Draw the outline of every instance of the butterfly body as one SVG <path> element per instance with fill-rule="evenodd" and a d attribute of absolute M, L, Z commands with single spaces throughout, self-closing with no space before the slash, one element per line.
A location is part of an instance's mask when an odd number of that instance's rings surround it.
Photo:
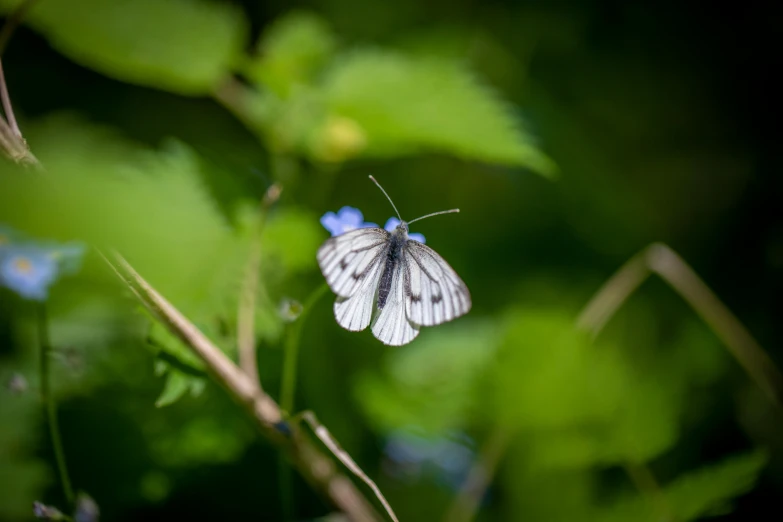
<path fill-rule="evenodd" d="M 378 290 L 377 309 L 383 309 L 391 290 L 392 277 L 395 269 L 402 261 L 403 257 L 403 249 L 408 240 L 408 228 L 406 223 L 402 222 L 390 234 L 389 242 L 385 259 L 385 264 Z"/>

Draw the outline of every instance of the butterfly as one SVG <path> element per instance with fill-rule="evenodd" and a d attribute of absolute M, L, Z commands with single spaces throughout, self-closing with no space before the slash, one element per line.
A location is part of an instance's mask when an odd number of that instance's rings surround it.
<path fill-rule="evenodd" d="M 406 223 L 400 216 L 400 224 L 391 233 L 379 227 L 359 228 L 327 239 L 317 252 L 317 259 L 321 270 L 331 290 L 338 296 L 334 304 L 334 314 L 339 325 L 350 331 L 363 331 L 372 321 L 372 334 L 384 344 L 395 346 L 405 345 L 418 336 L 421 326 L 434 326 L 454 319 L 467 313 L 472 305 L 469 289 L 447 262 L 431 248 L 408 237 L 409 224 L 428 217 L 460 211 L 453 209 L 423 216 Z M 371 175 L 371 180 L 381 189 L 399 217 L 399 213 L 388 194 Z"/>

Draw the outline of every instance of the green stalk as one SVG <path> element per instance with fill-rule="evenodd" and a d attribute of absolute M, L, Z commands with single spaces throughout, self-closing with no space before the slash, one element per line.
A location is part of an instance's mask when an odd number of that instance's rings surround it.
<path fill-rule="evenodd" d="M 302 313 L 290 327 L 284 346 L 284 356 L 280 400 L 281 408 L 285 414 L 289 416 L 293 413 L 297 381 L 298 354 L 302 328 L 308 313 L 317 301 L 328 289 L 328 285 L 324 283 L 310 294 L 303 305 Z M 283 509 L 283 520 L 293 520 L 293 479 L 291 466 L 283 457 L 278 460 L 281 501 Z"/>
<path fill-rule="evenodd" d="M 281 409 L 290 416 L 293 413 L 297 380 L 297 372 L 299 343 L 301 336 L 302 327 L 310 310 L 317 301 L 328 289 L 328 285 L 324 283 L 310 294 L 303 305 L 303 309 L 301 315 L 292 325 L 286 340 L 284 347 L 283 375 L 282 380 L 280 399 Z"/>
<path fill-rule="evenodd" d="M 40 394 L 46 413 L 52 446 L 54 452 L 59 476 L 64 496 L 68 504 L 72 506 L 74 501 L 74 496 L 67 468 L 61 440 L 55 402 L 52 397 L 50 383 L 50 364 L 51 347 L 49 337 L 47 316 L 45 304 L 41 303 L 38 307 L 38 333 L 40 348 Z"/>

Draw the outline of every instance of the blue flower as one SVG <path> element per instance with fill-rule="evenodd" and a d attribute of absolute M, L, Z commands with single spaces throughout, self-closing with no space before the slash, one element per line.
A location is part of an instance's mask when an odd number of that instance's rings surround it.
<path fill-rule="evenodd" d="M 8 227 L 0 225 L 0 285 L 10 289 L 27 299 L 42 301 L 48 297 L 48 290 L 61 274 L 72 274 L 79 270 L 85 247 L 79 243 L 67 243 L 63 244 L 51 242 L 33 243 L 21 234 Z"/>
<path fill-rule="evenodd" d="M 4 249 L 0 258 L 0 284 L 16 292 L 24 298 L 41 301 L 47 299 L 49 286 L 56 280 L 58 273 L 58 263 L 46 250 L 33 246 L 21 246 L 13 245 Z"/>
<path fill-rule="evenodd" d="M 465 437 L 442 437 L 415 433 L 410 430 L 398 430 L 390 435 L 384 450 L 390 465 L 386 467 L 390 472 L 400 478 L 407 480 L 416 479 L 424 475 L 429 475 L 433 477 L 440 483 L 451 489 L 459 489 L 466 479 L 475 456 L 471 446 L 471 441 Z"/>
<path fill-rule="evenodd" d="M 100 513 L 100 510 L 98 505 L 90 496 L 85 493 L 80 493 L 77 498 L 75 511 L 73 517 L 73 522 L 98 522 Z"/>
<path fill-rule="evenodd" d="M 36 518 L 45 520 L 56 521 L 60 521 L 66 518 L 61 511 L 54 507 L 46 505 L 36 500 L 33 504 L 33 513 Z"/>
<path fill-rule="evenodd" d="M 393 232 L 396 227 L 400 224 L 400 220 L 396 217 L 390 217 L 383 228 L 389 232 Z M 425 237 L 419 233 L 412 233 L 408 232 L 408 238 L 414 240 L 423 244 L 426 243 Z"/>
<path fill-rule="evenodd" d="M 355 229 L 361 228 L 378 227 L 376 223 L 364 222 L 362 213 L 358 209 L 344 205 L 337 213 L 329 212 L 323 215 L 320 221 L 323 226 L 330 232 L 332 236 L 337 236 Z"/>

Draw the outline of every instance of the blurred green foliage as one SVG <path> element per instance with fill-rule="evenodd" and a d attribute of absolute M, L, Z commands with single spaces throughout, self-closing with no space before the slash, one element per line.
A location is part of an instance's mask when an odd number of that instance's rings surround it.
<path fill-rule="evenodd" d="M 103 0 L 55 0 L 34 5 L 26 15 L 26 23 L 42 33 L 53 46 L 76 62 L 121 80 L 191 95 L 200 95 L 210 92 L 240 58 L 247 32 L 246 21 L 235 6 L 202 1 L 178 0 L 163 2 L 152 0 L 134 0 L 118 2 L 107 2 Z M 22 4 L 24 0 L 3 0 L 0 5 L 3 10 L 8 11 Z"/>
<path fill-rule="evenodd" d="M 686 254 L 769 347 L 778 331 L 764 300 L 765 271 L 783 267 L 774 230 L 760 240 L 769 247 L 763 262 L 740 260 L 738 271 L 719 249 L 746 234 L 726 224 L 749 218 L 755 199 L 739 190 L 753 181 L 750 147 L 713 129 L 732 126 L 724 111 L 701 103 L 704 79 L 691 71 L 665 69 L 640 49 L 597 44 L 591 7 L 472 6 L 442 6 L 449 19 L 433 25 L 429 8 L 410 1 L 372 7 L 349 0 L 318 1 L 314 10 L 273 11 L 251 2 L 46 0 L 32 4 L 3 61 L 24 136 L 43 170 L 0 163 L 0 224 L 40 239 L 86 241 L 93 247 L 79 276 L 57 283 L 48 302 L 55 355 L 54 390 L 61 407 L 64 445 L 76 485 L 94 496 L 107 520 L 184 517 L 199 520 L 249 517 L 283 520 L 276 456 L 211 380 L 201 362 L 132 299 L 100 256 L 114 248 L 229 356 L 237 359 L 237 314 L 249 249 L 256 239 L 262 244 L 255 328 L 263 388 L 278 399 L 286 338 L 302 326 L 297 409 L 312 409 L 384 490 L 403 520 L 440 519 L 459 492 L 438 490 L 429 476 L 406 484 L 389 471 L 388 439 L 400 430 L 416 429 L 434 438 L 456 433 L 472 441 L 479 459 L 498 434 L 505 443 L 478 520 L 691 520 L 732 511 L 732 501 L 761 484 L 749 497 L 769 509 L 781 488 L 779 417 L 772 415 L 713 333 L 666 287 L 652 282 L 629 301 L 596 340 L 574 328 L 578 310 L 613 269 L 652 240 L 664 240 Z M 314 254 L 327 235 L 317 221 L 324 212 L 347 204 L 361 208 L 368 220 L 383 223 L 392 212 L 382 195 L 365 178 L 374 173 L 407 217 L 458 206 L 463 213 L 419 224 L 429 243 L 451 262 L 472 290 L 474 310 L 454 323 L 427 329 L 410 345 L 388 350 L 367 334 L 346 333 L 332 320 L 331 297 L 319 299 L 296 326 L 279 309 L 289 298 L 304 302 L 323 284 Z M 0 393 L 0 519 L 29 520 L 32 500 L 61 504 L 37 396 L 37 343 L 31 305 L 0 287 L 0 378 L 23 375 L 29 386 L 20 392 L 6 386 Z M 324 516 L 328 509 L 296 481 L 296 519 Z M 283 184 L 282 198 L 261 220 L 260 199 L 272 181 Z M 722 281 L 724 271 L 743 281 L 741 291 Z M 736 516 L 745 520 L 755 510 L 743 499 Z M 21 2 L 0 0 L 6 13 Z M 630 16 L 641 32 L 648 23 Z"/>

